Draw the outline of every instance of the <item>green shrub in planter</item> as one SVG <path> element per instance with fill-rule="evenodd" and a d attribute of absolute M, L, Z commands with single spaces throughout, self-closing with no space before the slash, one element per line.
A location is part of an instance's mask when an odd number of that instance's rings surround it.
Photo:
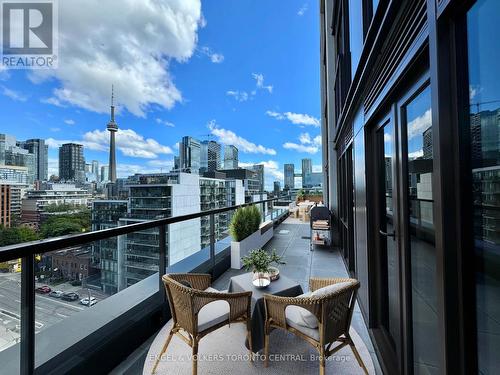
<path fill-rule="evenodd" d="M 255 205 L 251 205 L 246 207 L 240 208 L 236 211 L 232 218 L 230 226 L 230 233 L 234 241 L 239 242 L 243 240 L 258 230 L 261 221 L 261 217 L 260 213 L 258 209 Z"/>
<path fill-rule="evenodd" d="M 246 270 L 255 272 L 264 273 L 270 272 L 270 268 L 271 264 L 282 265 L 287 263 L 283 261 L 283 258 L 277 254 L 276 250 L 274 250 L 270 253 L 263 249 L 255 249 L 250 252 L 247 256 L 242 257 L 242 262 L 243 266 Z"/>

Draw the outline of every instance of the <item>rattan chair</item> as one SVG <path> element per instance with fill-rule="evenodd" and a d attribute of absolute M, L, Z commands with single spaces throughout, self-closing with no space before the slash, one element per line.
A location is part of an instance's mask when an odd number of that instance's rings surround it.
<path fill-rule="evenodd" d="M 154 374 L 161 358 L 165 352 L 174 334 L 178 336 L 192 348 L 193 360 L 192 374 L 197 375 L 197 359 L 199 341 L 205 336 L 219 328 L 234 322 L 241 322 L 246 324 L 247 330 L 247 336 L 250 352 L 250 361 L 253 357 L 250 331 L 251 325 L 251 292 L 229 293 L 212 290 L 205 291 L 211 286 L 211 276 L 207 274 L 169 274 L 163 276 L 163 280 L 172 315 L 173 325 L 160 354 L 157 358 L 151 374 Z M 208 309 L 202 309 L 205 305 Z M 214 313 L 214 309 L 219 311 Z"/>
<path fill-rule="evenodd" d="M 349 345 L 363 371 L 369 374 L 349 334 L 349 330 L 357 294 L 360 284 L 358 280 L 346 278 L 325 279 L 321 278 L 310 278 L 309 288 L 312 293 L 321 288 L 338 283 L 347 282 L 346 286 L 329 294 L 317 296 L 291 297 L 282 297 L 264 294 L 265 309 L 266 313 L 264 355 L 265 353 L 265 367 L 268 367 L 269 347 L 269 336 L 272 328 L 280 328 L 288 331 L 303 339 L 319 351 L 320 375 L 325 375 L 325 360 L 330 356 L 345 346 Z M 317 329 L 304 328 L 295 324 L 291 327 L 290 312 L 286 312 L 287 306 L 297 306 L 307 310 L 317 318 Z M 340 343 L 332 348 L 335 342 Z"/>

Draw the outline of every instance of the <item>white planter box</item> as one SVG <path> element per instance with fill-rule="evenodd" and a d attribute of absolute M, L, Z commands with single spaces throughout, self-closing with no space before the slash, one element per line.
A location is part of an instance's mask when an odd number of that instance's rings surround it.
<path fill-rule="evenodd" d="M 231 243 L 231 268 L 236 269 L 241 269 L 242 265 L 241 262 L 241 258 L 247 255 L 252 250 L 262 248 L 273 236 L 274 232 L 272 226 L 266 230 L 262 234 L 262 228 L 270 223 L 264 222 L 266 223 L 261 224 L 261 228 L 257 231 L 243 240 L 239 242 L 233 241 Z"/>

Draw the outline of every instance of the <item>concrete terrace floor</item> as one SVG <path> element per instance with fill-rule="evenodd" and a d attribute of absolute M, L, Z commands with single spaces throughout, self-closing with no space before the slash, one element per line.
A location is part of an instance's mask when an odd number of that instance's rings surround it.
<path fill-rule="evenodd" d="M 264 247 L 269 250 L 275 249 L 280 254 L 284 256 L 286 264 L 279 267 L 282 274 L 300 283 L 304 291 L 308 291 L 308 281 L 310 276 L 323 277 L 349 277 L 338 249 L 330 249 L 323 247 L 315 247 L 314 251 L 309 251 L 309 225 L 302 222 L 297 219 L 288 218 L 275 229 L 274 238 Z M 143 373 L 143 367 L 149 347 L 156 335 L 155 334 L 110 373 L 112 375 L 138 375 Z M 365 323 L 358 306 L 356 306 L 352 321 L 352 326 L 364 342 L 369 351 L 377 374 L 383 374 L 377 358 Z M 239 270 L 229 269 L 214 282 L 213 287 L 220 290 L 227 289 L 231 277 L 246 272 L 245 270 Z"/>
<path fill-rule="evenodd" d="M 305 293 L 308 289 L 309 277 L 349 277 L 348 273 L 340 253 L 338 249 L 331 249 L 324 247 L 315 247 L 313 252 L 309 250 L 309 240 L 310 232 L 309 225 L 296 219 L 289 217 L 275 229 L 274 237 L 271 240 L 265 247 L 268 251 L 274 249 L 284 257 L 285 265 L 279 266 L 280 273 L 300 283 Z M 352 326 L 363 340 L 369 351 L 377 374 L 382 374 L 380 366 L 364 320 L 357 304 L 353 315 Z M 247 272 L 244 270 L 229 269 L 214 282 L 213 287 L 220 290 L 227 289 L 231 277 Z"/>

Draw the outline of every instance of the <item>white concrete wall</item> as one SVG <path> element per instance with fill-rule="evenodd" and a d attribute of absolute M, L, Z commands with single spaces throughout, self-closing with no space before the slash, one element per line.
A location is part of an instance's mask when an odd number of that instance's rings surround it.
<path fill-rule="evenodd" d="M 200 250 L 201 246 L 200 239 L 201 235 L 200 228 L 200 218 L 169 225 L 168 234 L 169 232 L 169 265 L 174 264 L 192 254 Z M 176 216 L 200 212 L 200 195 L 199 176 L 195 174 L 180 173 L 179 178 L 179 184 L 172 184 L 172 216 Z"/>

